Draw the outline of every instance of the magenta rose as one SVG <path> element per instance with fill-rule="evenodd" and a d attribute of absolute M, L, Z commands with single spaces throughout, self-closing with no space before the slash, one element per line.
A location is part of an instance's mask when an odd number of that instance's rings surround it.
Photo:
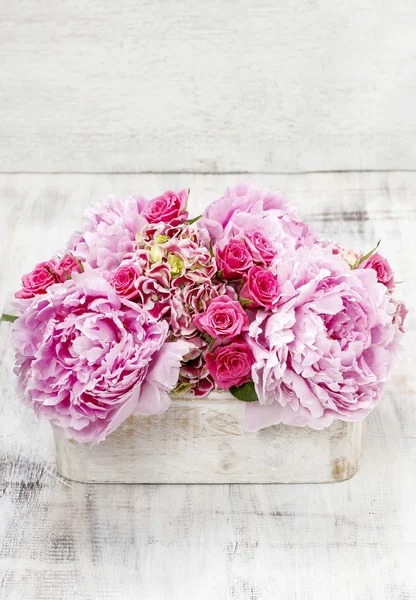
<path fill-rule="evenodd" d="M 272 246 L 263 235 L 259 232 L 255 232 L 251 234 L 247 234 L 246 240 L 251 252 L 254 262 L 262 262 L 268 266 L 272 263 L 273 260 L 276 256 L 276 252 Z"/>
<path fill-rule="evenodd" d="M 83 270 L 82 264 L 80 260 L 70 253 L 67 253 L 61 258 L 56 266 L 55 271 L 56 274 L 59 278 L 60 282 L 64 282 L 66 280 L 71 278 L 72 273 L 76 272 L 81 273 Z"/>
<path fill-rule="evenodd" d="M 162 222 L 169 223 L 175 222 L 175 224 L 185 221 L 189 214 L 185 211 L 188 198 L 188 192 L 183 190 L 178 193 L 167 191 L 160 196 L 148 201 L 143 210 L 142 215 L 146 218 L 149 223 L 158 223 Z"/>
<path fill-rule="evenodd" d="M 57 264 L 56 259 L 50 259 L 52 260 L 42 262 L 37 264 L 31 273 L 23 275 L 22 280 L 22 289 L 15 293 L 15 297 L 21 299 L 29 299 L 41 294 L 45 294 L 48 288 L 59 281 L 58 276 L 55 271 Z"/>
<path fill-rule="evenodd" d="M 114 288 L 118 296 L 132 300 L 138 296 L 137 282 L 142 273 L 139 267 L 133 262 L 120 266 L 111 276 L 109 281 Z"/>
<path fill-rule="evenodd" d="M 240 332 L 248 330 L 248 318 L 240 303 L 224 295 L 214 298 L 209 305 L 208 309 L 203 313 L 196 315 L 194 319 L 194 323 L 200 331 L 208 333 L 211 337 L 220 339 L 231 338 L 240 335 Z"/>
<path fill-rule="evenodd" d="M 263 307 L 267 310 L 271 310 L 276 303 L 279 295 L 279 285 L 276 276 L 268 270 L 264 268 L 255 265 L 249 271 L 247 279 L 242 288 L 240 294 L 241 299 L 250 301 L 250 307 Z"/>
<path fill-rule="evenodd" d="M 249 346 L 243 341 L 236 341 L 226 346 L 221 346 L 214 351 L 205 354 L 206 366 L 210 374 L 219 388 L 226 390 L 234 386 L 239 386 L 251 380 L 251 368 L 254 361 L 254 356 Z"/>
<path fill-rule="evenodd" d="M 233 239 L 221 249 L 217 248 L 216 257 L 218 270 L 221 271 L 222 277 L 229 280 L 232 279 L 241 278 L 250 268 L 253 264 L 252 257 L 248 248 L 243 240 Z"/>
<path fill-rule="evenodd" d="M 394 287 L 394 275 L 392 270 L 387 260 L 377 252 L 369 258 L 360 266 L 363 268 L 371 268 L 376 271 L 378 281 L 386 286 L 391 291 Z"/>

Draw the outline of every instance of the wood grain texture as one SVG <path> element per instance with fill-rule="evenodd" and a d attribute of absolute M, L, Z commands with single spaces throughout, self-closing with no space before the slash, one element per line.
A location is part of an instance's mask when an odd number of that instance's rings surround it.
<path fill-rule="evenodd" d="M 0 325 L 0 600 L 185 600 L 413 600 L 416 596 L 416 522 L 416 388 L 414 362 L 416 351 L 416 285 L 414 259 L 416 252 L 416 173 L 348 174 L 257 177 L 259 183 L 283 189 L 318 232 L 363 249 L 372 247 L 379 237 L 399 280 L 404 281 L 399 290 L 410 310 L 403 357 L 385 392 L 384 402 L 367 418 L 362 467 L 351 480 L 335 485 L 193 485 L 94 486 L 60 481 L 55 472 L 53 434 L 46 423 L 38 423 L 28 409 L 19 402 L 13 387 L 13 358 L 9 340 L 9 324 Z M 21 273 L 30 269 L 34 262 L 50 256 L 79 224 L 82 211 L 92 199 L 105 198 L 110 192 L 154 194 L 166 188 L 190 185 L 194 214 L 237 178 L 221 176 L 0 176 L 0 309 L 8 308 Z"/>
<path fill-rule="evenodd" d="M 413 0 L 353 0 L 335 5 L 333 0 L 301 0 L 297 2 L 276 2 L 261 0 L 203 2 L 136 0 L 90 2 L 86 0 L 69 0 L 65 2 L 18 0 L 0 4 L 0 162 L 2 171 L 64 172 L 225 171 L 275 172 L 416 168 L 416 79 L 413 72 L 416 59 L 416 6 Z"/>
<path fill-rule="evenodd" d="M 199 400 L 192 397 L 173 398 L 169 410 L 164 414 L 151 417 L 131 417 L 102 443 L 91 447 L 55 435 L 57 472 L 67 479 L 83 483 L 158 483 L 163 484 L 286 483 L 335 483 L 351 478 L 358 470 L 361 458 L 363 433 L 363 422 L 351 423 L 336 421 L 329 427 L 319 431 L 306 428 L 281 425 L 266 428 L 257 432 L 247 432 L 244 427 L 244 403 L 225 393 L 218 393 Z"/>

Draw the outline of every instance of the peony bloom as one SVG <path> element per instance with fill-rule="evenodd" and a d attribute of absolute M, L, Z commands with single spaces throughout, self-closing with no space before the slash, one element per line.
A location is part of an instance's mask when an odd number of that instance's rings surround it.
<path fill-rule="evenodd" d="M 118 267 L 125 255 L 133 250 L 136 234 L 146 225 L 147 221 L 141 214 L 146 202 L 143 197 L 131 197 L 123 201 L 116 197 L 112 196 L 102 205 L 98 205 L 86 212 L 87 221 L 82 230 L 73 235 L 67 245 L 67 250 L 72 253 L 93 268 L 99 268 L 104 272 L 110 272 Z"/>
<path fill-rule="evenodd" d="M 392 290 L 395 285 L 394 278 L 394 274 L 387 260 L 382 256 L 378 253 L 375 253 L 360 265 L 361 268 L 372 269 L 376 272 L 378 281 L 387 287 L 387 289 Z"/>
<path fill-rule="evenodd" d="M 251 307 L 263 307 L 267 310 L 272 310 L 278 301 L 279 291 L 279 286 L 277 278 L 271 271 L 255 265 L 249 271 L 245 282 L 240 292 L 240 298 L 246 302 Z"/>
<path fill-rule="evenodd" d="M 244 238 L 248 235 L 260 234 L 277 255 L 281 256 L 287 251 L 305 245 L 310 246 L 314 243 L 316 238 L 306 225 L 297 219 L 295 207 L 291 205 L 277 192 L 261 188 L 251 183 L 242 183 L 232 188 L 228 188 L 223 196 L 209 205 L 203 214 L 203 218 L 198 223 L 198 227 L 203 231 L 208 231 L 206 236 L 215 246 L 220 243 L 225 244 L 235 237 Z M 266 254 L 268 260 L 271 261 L 269 248 Z"/>
<path fill-rule="evenodd" d="M 50 286 L 56 283 L 60 280 L 59 276 L 56 271 L 57 262 L 54 258 L 37 264 L 31 273 L 22 276 L 22 289 L 15 293 L 15 297 L 21 299 L 29 299 L 39 295 L 45 294 Z"/>
<path fill-rule="evenodd" d="M 205 312 L 196 315 L 193 321 L 200 331 L 208 333 L 212 338 L 223 339 L 232 338 L 237 336 L 248 329 L 248 319 L 246 314 L 239 302 L 232 299 L 226 295 L 220 296 L 213 299 Z"/>
<path fill-rule="evenodd" d="M 376 273 L 371 269 L 350 270 L 341 257 L 317 248 L 312 250 L 299 249 L 290 261 L 280 267 L 278 271 L 281 294 L 273 314 L 258 311 L 246 337 L 255 357 L 252 373 L 259 402 L 246 405 L 246 423 L 249 431 L 281 422 L 292 425 L 306 425 L 319 429 L 328 426 L 337 418 L 352 421 L 364 418 L 380 400 L 384 381 L 389 377 L 397 355 L 399 332 L 393 321 L 395 307 L 384 285 L 377 283 Z"/>
<path fill-rule="evenodd" d="M 404 324 L 408 311 L 404 304 L 401 302 L 395 302 L 396 308 L 395 312 L 393 316 L 393 322 L 401 333 L 404 333 Z"/>
<path fill-rule="evenodd" d="M 160 196 L 148 201 L 142 213 L 149 223 L 158 223 L 162 222 L 166 223 L 177 224 L 181 223 L 188 218 L 188 214 L 186 211 L 186 207 L 188 199 L 188 193 L 185 189 L 177 193 L 171 191 L 167 191 Z"/>
<path fill-rule="evenodd" d="M 205 356 L 206 366 L 217 386 L 225 390 L 235 386 L 239 386 L 251 380 L 251 368 L 254 361 L 252 352 L 249 345 L 245 342 L 241 340 L 237 340 L 228 345 L 219 347 L 212 352 L 208 352 Z"/>
<path fill-rule="evenodd" d="M 154 320 L 139 306 L 127 300 L 119 298 L 109 283 L 97 272 L 74 274 L 73 279 L 52 287 L 46 294 L 35 298 L 29 306 L 22 301 L 23 313 L 13 325 L 12 339 L 16 354 L 16 372 L 26 399 L 38 415 L 49 420 L 57 431 L 80 442 L 99 443 L 133 413 L 152 414 L 162 412 L 168 408 L 170 401 L 168 393 L 177 383 L 181 358 L 189 348 L 184 342 L 165 342 L 168 332 L 168 323 Z"/>

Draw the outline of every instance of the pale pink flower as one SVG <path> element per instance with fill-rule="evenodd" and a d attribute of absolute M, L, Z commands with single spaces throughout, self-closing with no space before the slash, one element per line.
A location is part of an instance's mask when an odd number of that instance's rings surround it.
<path fill-rule="evenodd" d="M 169 327 L 165 321 L 156 321 L 138 305 L 118 297 L 111 285 L 97 272 L 73 274 L 73 279 L 51 287 L 46 294 L 37 297 L 29 304 L 21 300 L 23 312 L 13 325 L 12 339 L 16 354 L 16 371 L 25 399 L 39 416 L 49 420 L 57 431 L 80 442 L 100 442 L 133 413 L 153 414 L 165 411 L 170 401 L 168 392 L 176 385 L 182 356 L 188 351 L 188 345 L 181 341 L 165 343 Z"/>
<path fill-rule="evenodd" d="M 347 264 L 339 256 L 317 249 L 299 249 L 289 261 L 277 268 L 281 294 L 273 314 L 258 311 L 246 337 L 255 357 L 252 374 L 259 401 L 246 406 L 247 427 L 252 430 L 281 422 L 292 425 L 307 425 L 319 429 L 330 425 L 334 419 L 357 420 L 364 418 L 379 403 L 384 382 L 389 377 L 397 357 L 399 333 L 398 328 L 393 322 L 395 307 L 384 285 L 377 283 L 376 273 L 371 269 L 350 270 Z"/>
<path fill-rule="evenodd" d="M 93 268 L 99 268 L 104 272 L 110 272 L 117 268 L 127 253 L 132 252 L 137 232 L 139 232 L 147 222 L 142 213 L 146 200 L 142 197 L 131 197 L 123 201 L 116 197 L 112 196 L 102 205 L 97 205 L 86 212 L 87 220 L 82 230 L 74 233 L 67 245 L 67 250 L 72 253 Z"/>

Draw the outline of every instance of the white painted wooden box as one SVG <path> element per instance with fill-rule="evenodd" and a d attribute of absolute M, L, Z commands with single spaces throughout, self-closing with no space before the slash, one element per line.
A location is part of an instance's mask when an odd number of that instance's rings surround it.
<path fill-rule="evenodd" d="M 89 483 L 309 483 L 342 481 L 353 476 L 359 467 L 362 445 L 363 423 L 334 422 L 330 427 L 320 431 L 304 428 L 281 425 L 269 427 L 255 433 L 244 430 L 244 416 L 245 404 L 224 393 L 217 393 L 200 400 L 189 397 L 174 398 L 168 411 L 164 414 L 150 417 L 131 417 L 103 442 L 93 447 L 56 436 L 57 468 L 60 475 L 71 480 Z"/>

